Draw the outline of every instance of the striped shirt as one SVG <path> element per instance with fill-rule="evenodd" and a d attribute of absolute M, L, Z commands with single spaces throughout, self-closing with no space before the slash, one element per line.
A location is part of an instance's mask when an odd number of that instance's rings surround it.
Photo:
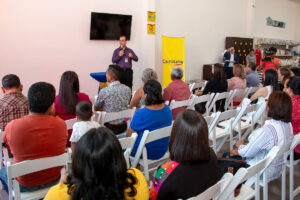
<path fill-rule="evenodd" d="M 265 158 L 265 157 L 274 146 L 281 146 L 287 143 L 292 140 L 293 136 L 291 123 L 287 123 L 272 119 L 266 121 L 264 126 L 257 130 L 252 133 L 248 138 L 249 142 L 247 145 L 240 145 L 239 150 L 238 148 L 239 155 L 246 159 L 247 164 L 252 165 L 256 164 L 256 163 Z M 284 162 L 284 155 L 276 158 L 269 167 L 267 173 L 269 181 L 276 179 L 280 176 Z"/>
<path fill-rule="evenodd" d="M 12 92 L 10 93 L 6 93 L 2 99 L 0 99 L 0 130 L 4 130 L 7 124 L 11 121 L 15 119 L 21 118 L 29 113 L 28 106 L 28 101 L 26 97 L 20 92 Z"/>

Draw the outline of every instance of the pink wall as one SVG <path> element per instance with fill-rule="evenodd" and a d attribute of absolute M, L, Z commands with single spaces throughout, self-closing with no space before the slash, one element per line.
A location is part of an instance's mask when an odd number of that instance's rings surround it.
<path fill-rule="evenodd" d="M 139 57 L 141 61 L 134 64 L 135 78 L 134 82 L 136 87 L 140 84 L 140 74 L 147 64 L 145 60 L 147 56 L 142 50 L 142 40 L 148 37 L 146 34 L 146 20 L 147 0 L 135 1 L 137 0 L 126 0 L 126 4 L 121 0 L 106 1 L 104 0 L 45 0 L 41 1 L 31 0 L 22 1 L 16 0 L 1 0 L 0 6 L 0 78 L 9 73 L 14 73 L 19 76 L 24 86 L 24 94 L 27 94 L 28 87 L 33 83 L 39 81 L 44 81 L 52 83 L 56 88 L 58 93 L 60 75 L 67 70 L 74 70 L 79 74 L 81 90 L 93 97 L 96 93 L 98 85 L 96 81 L 89 77 L 89 73 L 104 71 L 111 62 L 112 51 L 119 46 L 118 41 L 93 41 L 89 40 L 90 23 L 90 12 L 99 12 L 125 14 L 133 15 L 132 28 L 131 36 L 132 40 L 128 42 L 128 46 L 133 49 Z"/>

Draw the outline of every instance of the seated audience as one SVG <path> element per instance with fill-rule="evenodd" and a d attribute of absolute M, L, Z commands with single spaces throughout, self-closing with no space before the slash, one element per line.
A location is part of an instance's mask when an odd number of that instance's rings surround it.
<path fill-rule="evenodd" d="M 72 119 L 76 117 L 76 105 L 78 102 L 85 101 L 91 104 L 93 103 L 89 100 L 89 96 L 84 93 L 80 93 L 79 90 L 79 80 L 77 75 L 76 72 L 72 71 L 66 71 L 62 74 L 60 82 L 59 93 L 56 97 L 54 102 L 55 106 L 56 113 L 61 119 L 66 120 Z M 69 140 L 71 136 L 72 132 L 72 130 L 68 130 L 68 136 L 67 147 L 70 147 L 71 144 L 70 144 Z"/>
<path fill-rule="evenodd" d="M 107 128 L 102 127 L 96 129 L 94 128 L 87 132 L 78 142 L 72 157 L 72 162 L 71 173 L 65 172 L 62 176 L 60 183 L 50 188 L 44 200 L 83 200 L 114 199 L 124 199 L 128 200 L 139 199 L 149 199 L 149 192 L 146 180 L 142 172 L 135 168 L 127 169 L 126 163 L 120 143 L 113 132 Z"/>
<path fill-rule="evenodd" d="M 13 156 L 13 163 L 15 164 L 23 161 L 55 156 L 62 154 L 65 152 L 67 137 L 67 130 L 66 123 L 61 119 L 54 116 L 55 112 L 54 105 L 55 93 L 55 89 L 51 84 L 43 82 L 39 82 L 32 85 L 29 89 L 28 94 L 29 110 L 30 114 L 19 119 L 15 119 L 8 124 L 2 139 L 9 147 Z M 23 192 L 36 190 L 56 184 L 59 180 L 61 167 L 56 167 L 33 173 L 16 178 L 20 185 L 20 191 Z M 7 190 L 7 174 L 6 167 L 3 167 L 0 171 L 0 179 L 6 190 Z"/>
<path fill-rule="evenodd" d="M 212 93 L 219 93 L 226 92 L 228 87 L 227 81 L 224 75 L 224 70 L 222 64 L 218 64 L 218 63 L 212 66 L 212 72 L 213 76 L 212 79 L 208 81 L 203 91 L 199 90 L 196 90 L 195 93 L 197 95 L 204 95 Z M 225 100 L 220 100 L 216 102 L 216 110 L 219 111 L 223 112 L 224 110 Z M 205 108 L 203 103 L 201 103 L 195 105 L 195 109 L 202 114 L 205 113 Z"/>
<path fill-rule="evenodd" d="M 259 77 L 256 71 L 256 65 L 253 63 L 249 63 L 245 69 L 246 71 L 246 87 L 258 87 L 260 82 Z"/>
<path fill-rule="evenodd" d="M 171 161 L 168 162 L 159 166 L 156 174 L 154 178 L 154 183 L 153 188 L 149 191 L 153 191 L 153 195 L 151 199 L 187 199 L 197 195 L 203 192 L 208 188 L 216 183 L 221 177 L 215 152 L 210 148 L 208 138 L 208 129 L 206 121 L 198 112 L 190 110 L 186 110 L 179 114 L 176 119 L 173 126 L 170 138 L 169 149 Z"/>
<path fill-rule="evenodd" d="M 183 73 L 183 72 L 182 68 L 177 66 L 178 67 L 174 67 L 171 73 L 171 77 L 172 83 L 169 84 L 168 87 L 165 88 L 164 91 L 163 97 L 165 101 L 169 101 L 171 103 L 172 100 L 178 101 L 187 100 L 191 95 L 189 87 L 186 83 L 182 81 Z M 180 107 L 182 108 L 177 108 L 173 110 L 172 111 L 173 119 L 176 119 L 177 114 L 185 110 L 185 107 Z"/>
<path fill-rule="evenodd" d="M 140 89 L 137 89 L 132 98 L 130 103 L 129 107 L 131 110 L 134 106 L 135 107 L 138 109 L 145 105 L 144 100 L 145 102 L 145 97 L 144 93 L 143 88 L 138 88 Z M 143 72 L 142 79 L 143 84 L 150 80 L 157 80 L 157 74 L 154 70 L 150 68 L 146 68 Z"/>
<path fill-rule="evenodd" d="M 298 67 L 293 67 L 289 69 L 291 70 L 291 76 L 300 76 L 300 68 Z"/>
<path fill-rule="evenodd" d="M 285 82 L 291 77 L 291 71 L 287 68 L 279 68 L 278 73 L 278 78 L 280 82 L 279 86 L 281 91 L 283 91 Z"/>
<path fill-rule="evenodd" d="M 268 100 L 269 97 L 272 92 L 275 91 L 279 90 L 278 79 L 278 75 L 275 69 L 268 69 L 265 74 L 264 82 L 263 87 L 259 88 L 251 97 L 250 100 L 253 101 L 257 99 L 259 100 L 257 101 L 264 101 Z"/>
<path fill-rule="evenodd" d="M 235 64 L 233 68 L 233 71 L 234 77 L 228 80 L 228 91 L 238 89 L 245 89 L 246 87 L 246 82 L 245 73 L 243 68 L 242 65 L 238 64 Z M 244 96 L 235 96 L 233 100 L 233 105 L 235 106 L 239 105 L 242 100 Z"/>
<path fill-rule="evenodd" d="M 274 146 L 281 146 L 291 141 L 293 137 L 292 132 L 292 128 L 290 123 L 292 119 L 292 103 L 290 97 L 284 92 L 278 91 L 274 91 L 270 96 L 266 108 L 268 115 L 271 119 L 266 121 L 263 127 L 260 128 L 253 132 L 248 138 L 248 143 L 238 140 L 236 144 L 237 149 L 233 149 L 230 154 L 233 156 L 240 156 L 246 159 L 246 163 L 251 166 L 255 164 L 264 158 Z M 284 166 L 283 155 L 280 157 L 276 158 L 268 168 L 267 175 L 269 181 L 276 179 L 279 177 Z"/>
<path fill-rule="evenodd" d="M 92 110 L 92 106 L 87 102 L 84 101 L 80 102 L 76 105 L 76 117 L 79 122 L 74 123 L 73 128 L 72 134 L 70 139 L 72 151 L 73 153 L 76 145 L 76 144 L 81 137 L 88 131 L 93 128 L 97 128 L 100 127 L 100 124 L 95 121 L 91 121 L 91 118 L 93 114 Z"/>
<path fill-rule="evenodd" d="M 13 74 L 7 74 L 9 75 L 5 75 L 2 79 L 2 90 L 4 94 L 3 98 L 1 99 L 0 100 L 0 130 L 4 131 L 7 124 L 12 120 L 20 118 L 26 115 L 28 115 L 28 101 L 26 97 L 22 94 L 22 91 L 23 87 L 20 81 L 19 77 Z"/>
<path fill-rule="evenodd" d="M 293 106 L 292 119 L 292 123 L 294 136 L 295 135 L 299 133 L 300 133 L 300 77 L 291 77 L 287 84 L 287 89 L 286 87 L 285 92 L 287 92 L 291 98 Z M 296 160 L 300 159 L 300 145 L 298 145 L 294 150 L 294 159 Z"/>
<path fill-rule="evenodd" d="M 95 110 L 104 111 L 108 113 L 113 112 L 118 112 L 129 109 L 128 108 L 128 106 L 130 101 L 131 95 L 131 91 L 129 87 L 123 84 L 121 84 L 119 80 L 120 76 L 121 68 L 117 65 L 109 65 L 107 72 L 106 70 L 106 74 L 107 82 L 109 83 L 108 87 L 101 89 L 97 99 L 95 103 Z M 124 133 L 127 129 L 127 125 L 125 121 L 125 119 L 118 119 L 120 120 L 116 120 L 109 122 L 105 123 L 105 126 L 112 130 L 115 134 L 119 134 Z"/>
<path fill-rule="evenodd" d="M 162 96 L 162 88 L 159 82 L 154 80 L 149 80 L 144 86 L 144 92 L 146 96 L 145 101 L 145 107 L 136 111 L 130 125 L 130 127 L 127 131 L 126 136 L 130 137 L 133 132 L 137 132 L 138 136 L 133 149 L 133 154 L 136 153 L 142 137 L 145 130 L 153 131 L 154 130 L 169 126 L 172 124 L 172 113 L 169 107 L 164 104 L 164 100 Z M 148 159 L 156 160 L 162 157 L 166 152 L 168 147 L 169 139 L 167 136 L 167 138 L 163 138 L 152 142 L 146 145 Z"/>

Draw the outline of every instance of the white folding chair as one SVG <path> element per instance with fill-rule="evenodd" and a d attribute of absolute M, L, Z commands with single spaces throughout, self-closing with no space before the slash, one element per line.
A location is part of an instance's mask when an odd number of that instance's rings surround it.
<path fill-rule="evenodd" d="M 74 119 L 65 120 L 65 122 L 67 126 L 67 130 L 69 130 L 73 129 L 74 122 L 75 123 L 78 121 L 77 118 L 72 118 Z"/>
<path fill-rule="evenodd" d="M 232 199 L 239 200 L 246 200 L 251 199 L 255 196 L 255 200 L 259 200 L 260 196 L 260 185 L 259 183 L 260 179 L 260 175 L 264 172 L 274 159 L 279 151 L 279 147 L 275 146 L 271 150 L 266 157 L 257 163 L 247 168 L 240 168 L 235 174 L 232 180 L 218 198 L 218 200 Z M 238 196 L 234 198 L 234 191 L 236 187 L 243 182 L 246 181 L 246 183 L 242 185 L 240 192 Z M 248 182 L 250 178 L 254 180 L 254 182 L 248 183 Z M 254 189 L 254 191 L 251 187 L 255 182 Z"/>
<path fill-rule="evenodd" d="M 200 88 L 198 89 L 203 90 L 207 82 L 208 81 L 203 81 L 205 82 L 195 82 L 189 85 L 190 91 L 192 95 L 193 90 L 197 88 Z"/>
<path fill-rule="evenodd" d="M 222 177 L 223 178 L 214 185 L 209 188 L 200 194 L 195 197 L 188 199 L 191 200 L 205 200 L 216 199 L 216 198 L 226 187 L 233 178 L 233 175 L 231 173 L 227 173 Z"/>
<path fill-rule="evenodd" d="M 178 108 L 184 107 L 187 108 L 191 108 L 192 105 L 194 100 L 194 99 L 193 95 L 190 99 L 179 101 L 172 100 L 169 106 L 171 110 Z"/>
<path fill-rule="evenodd" d="M 130 164 L 129 161 L 130 155 L 134 146 L 135 142 L 137 138 L 137 134 L 135 133 L 134 133 L 130 136 L 132 137 L 119 138 L 119 141 L 121 145 L 122 149 L 125 149 L 124 156 L 126 161 L 127 167 L 128 168 L 130 168 Z"/>
<path fill-rule="evenodd" d="M 236 108 L 233 105 L 234 99 L 235 97 L 239 97 L 243 99 L 244 98 L 246 93 L 246 89 L 234 89 L 236 90 L 232 90 L 231 94 L 228 101 L 226 102 L 230 104 L 229 105 L 225 105 L 225 106 L 228 110 L 230 106 L 230 109 Z"/>
<path fill-rule="evenodd" d="M 32 192 L 20 192 L 19 184 L 17 180 L 15 180 L 15 178 L 21 176 L 35 172 L 37 172 L 43 170 L 66 165 L 67 157 L 67 153 L 65 153 L 60 155 L 51 157 L 43 158 L 32 160 L 23 161 L 12 165 L 8 162 L 7 167 L 8 184 L 9 196 L 9 200 L 34 199 L 42 199 L 47 193 L 49 189 L 50 188 L 46 188 Z"/>
<path fill-rule="evenodd" d="M 214 113 L 215 111 L 216 113 L 216 102 L 220 100 L 225 100 L 224 109 L 227 110 L 229 104 L 230 104 L 229 100 L 231 95 L 232 95 L 232 91 L 229 92 L 217 93 L 216 93 L 208 108 L 208 113 L 210 113 L 212 109 Z"/>
<path fill-rule="evenodd" d="M 171 133 L 172 127 L 172 125 L 163 128 L 152 131 L 145 130 L 139 144 L 135 157 L 130 157 L 131 161 L 133 160 L 133 162 L 132 167 L 136 167 L 138 163 L 144 168 L 144 174 L 147 180 L 149 180 L 149 171 L 152 171 L 156 169 L 156 165 L 154 168 L 149 169 L 149 165 L 163 160 L 169 158 L 169 153 L 167 149 L 167 151 L 163 157 L 157 160 L 148 160 L 147 155 L 147 150 L 145 146 L 147 144 L 154 141 L 164 138 L 169 137 Z M 140 158 L 142 154 L 143 158 Z"/>
<path fill-rule="evenodd" d="M 194 100 L 191 106 L 189 107 L 194 110 L 195 110 L 195 105 L 199 103 L 205 103 L 205 107 L 206 111 L 203 115 L 209 115 L 209 110 L 208 110 L 211 103 L 215 95 L 214 93 L 210 93 L 212 94 L 208 94 L 199 96 L 196 96 L 195 95 Z"/>
<path fill-rule="evenodd" d="M 208 116 L 204 117 L 206 121 L 208 126 L 208 130 L 209 138 L 212 142 L 212 146 L 214 151 L 215 151 L 216 154 L 217 152 L 217 142 L 216 129 L 217 123 L 218 123 L 221 112 L 216 112 L 218 113 L 214 113 L 210 116 Z"/>
<path fill-rule="evenodd" d="M 289 167 L 290 178 L 289 189 L 289 196 L 290 200 L 293 200 L 295 196 L 299 194 L 300 192 L 300 186 L 298 186 L 294 191 L 294 165 L 296 165 L 298 164 L 300 160 L 294 160 L 294 150 L 297 145 L 300 144 L 300 133 L 296 134 L 298 135 L 295 135 L 291 145 L 291 147 L 289 151 L 290 157 L 289 156 L 289 160 L 286 164 L 286 167 Z M 285 173 L 285 169 L 284 172 L 282 173 Z"/>
<path fill-rule="evenodd" d="M 101 126 L 104 126 L 105 123 L 120 119 L 127 119 L 127 126 L 128 128 L 136 110 L 136 107 L 133 107 L 135 108 L 125 110 L 118 112 L 114 112 L 108 113 L 104 111 L 103 112 L 97 111 L 98 116 L 97 121 Z"/>

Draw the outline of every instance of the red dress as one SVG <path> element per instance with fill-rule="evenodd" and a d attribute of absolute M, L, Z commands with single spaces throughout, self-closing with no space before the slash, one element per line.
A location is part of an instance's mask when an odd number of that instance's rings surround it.
<path fill-rule="evenodd" d="M 293 128 L 293 134 L 295 135 L 299 133 L 300 131 L 300 95 L 299 95 L 292 97 L 293 110 L 292 115 L 292 123 L 291 121 Z M 300 143 L 294 150 L 296 153 L 300 153 Z"/>
<path fill-rule="evenodd" d="M 257 49 L 256 49 L 255 53 L 256 57 L 256 65 L 259 66 L 261 61 L 261 50 Z"/>
<path fill-rule="evenodd" d="M 65 108 L 64 106 L 60 106 L 59 103 L 59 95 L 57 95 L 54 102 L 55 106 L 56 112 L 57 115 L 64 120 L 67 120 L 72 119 L 76 117 L 76 115 L 66 113 Z M 78 98 L 77 103 L 83 101 L 85 101 L 91 104 L 93 104 L 92 103 L 89 98 L 89 96 L 84 93 L 78 93 Z M 67 147 L 70 147 L 70 143 L 69 139 L 70 139 L 72 133 L 72 129 L 70 130 L 68 130 L 68 134 Z"/>

